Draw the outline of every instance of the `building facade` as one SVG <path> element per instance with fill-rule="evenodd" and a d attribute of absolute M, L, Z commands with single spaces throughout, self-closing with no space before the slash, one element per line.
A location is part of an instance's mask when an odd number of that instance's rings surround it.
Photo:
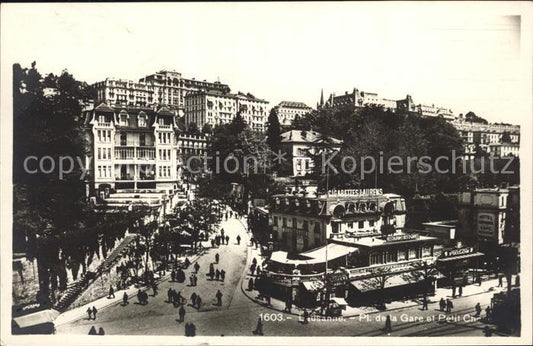
<path fill-rule="evenodd" d="M 96 91 L 96 104 L 104 102 L 109 105 L 124 106 L 148 107 L 156 105 L 163 105 L 173 110 L 178 110 L 182 116 L 185 103 L 185 97 L 190 91 L 207 90 L 216 90 L 229 93 L 230 89 L 228 85 L 217 82 L 198 81 L 194 79 L 183 78 L 180 72 L 163 70 L 151 75 L 149 75 L 137 81 L 109 78 L 94 84 Z"/>
<path fill-rule="evenodd" d="M 183 158 L 192 155 L 202 156 L 207 151 L 207 138 L 199 135 L 191 135 L 179 132 L 175 122 L 176 114 L 165 107 L 156 108 L 111 106 L 102 103 L 93 109 L 85 111 L 83 115 L 86 132 L 86 138 L 89 145 L 89 187 L 93 195 L 100 195 L 98 192 L 106 188 L 114 191 L 125 190 L 137 191 L 146 190 L 166 191 L 169 195 L 174 193 L 178 187 L 183 166 Z"/>
<path fill-rule="evenodd" d="M 399 109 L 411 112 L 417 112 L 417 107 L 413 102 L 411 96 L 407 95 L 405 99 L 395 100 L 380 97 L 377 93 L 361 91 L 354 87 L 353 92 L 349 93 L 346 91 L 344 95 L 337 95 L 333 92 L 330 96 L 324 103 L 322 95 L 321 100 L 318 105 L 318 108 L 331 108 L 349 106 L 357 108 L 373 105 L 383 106 L 387 110 L 395 111 Z"/>
<path fill-rule="evenodd" d="M 248 124 L 252 130 L 260 132 L 264 131 L 267 120 L 268 112 L 268 101 L 260 99 L 249 93 L 245 94 L 241 93 L 234 94 L 216 91 L 198 91 L 189 93 L 185 99 L 185 120 L 186 126 L 194 122 L 201 129 L 204 125 L 208 124 L 212 126 L 229 123 L 235 118 L 238 112 Z"/>
<path fill-rule="evenodd" d="M 296 177 L 302 177 L 312 173 L 314 169 L 314 163 L 312 157 L 312 155 L 320 154 L 320 151 L 324 149 L 323 146 L 326 145 L 326 139 L 319 133 L 315 131 L 309 131 L 291 130 L 281 134 L 281 140 L 280 149 L 287 154 L 287 158 L 290 160 L 289 175 Z M 327 138 L 327 148 L 336 151 L 340 150 L 342 143 L 340 140 L 333 138 Z"/>
<path fill-rule="evenodd" d="M 363 237 L 381 235 L 383 225 L 390 225 L 394 229 L 402 229 L 405 224 L 405 200 L 399 196 L 392 194 L 385 194 L 379 189 L 369 189 L 365 190 L 352 190 L 332 191 L 328 194 L 320 195 L 304 193 L 273 195 L 270 205 L 270 215 L 273 239 L 281 250 L 292 252 L 299 252 L 325 245 L 328 239 L 336 239 L 340 241 L 353 241 Z"/>
<path fill-rule="evenodd" d="M 307 114 L 313 110 L 313 109 L 302 102 L 283 101 L 273 108 L 277 115 L 281 126 L 289 126 L 295 118 L 296 116 L 301 117 Z"/>

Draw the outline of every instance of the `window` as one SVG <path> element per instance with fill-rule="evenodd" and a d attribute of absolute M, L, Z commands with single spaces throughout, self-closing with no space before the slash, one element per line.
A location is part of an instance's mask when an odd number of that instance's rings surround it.
<path fill-rule="evenodd" d="M 283 227 L 287 227 L 287 221 L 286 217 L 283 217 L 283 221 L 282 225 Z"/>
<path fill-rule="evenodd" d="M 138 120 L 138 126 L 141 127 L 146 127 L 146 116 L 140 114 Z"/>
<path fill-rule="evenodd" d="M 100 159 L 101 159 L 101 148 L 98 148 L 97 151 L 97 158 Z"/>
<path fill-rule="evenodd" d="M 358 227 L 359 229 L 363 229 L 364 227 L 364 221 L 359 221 L 358 223 Z"/>
<path fill-rule="evenodd" d="M 379 264 L 381 264 L 383 259 L 381 254 L 375 254 L 375 253 L 370 255 L 370 265 Z"/>
<path fill-rule="evenodd" d="M 402 249 L 398 250 L 398 260 L 406 260 L 408 259 L 407 254 L 407 253 L 406 249 Z"/>
<path fill-rule="evenodd" d="M 127 145 L 127 134 L 125 133 L 121 133 L 120 136 L 120 145 L 124 146 Z"/>
<path fill-rule="evenodd" d="M 275 216 L 273 218 L 273 224 L 276 226 L 278 226 L 278 218 L 279 217 Z"/>
<path fill-rule="evenodd" d="M 296 218 L 292 218 L 292 226 L 293 228 L 297 228 L 297 220 Z"/>
<path fill-rule="evenodd" d="M 139 141 L 140 139 L 140 146 L 146 146 L 146 138 L 145 134 L 140 134 Z"/>
<path fill-rule="evenodd" d="M 348 222 L 348 228 L 353 228 L 353 222 Z"/>
<path fill-rule="evenodd" d="M 422 255 L 423 257 L 427 257 L 431 256 L 431 246 L 424 246 L 422 249 Z"/>
<path fill-rule="evenodd" d="M 370 220 L 369 222 L 369 226 L 372 227 L 374 227 L 374 222 L 375 224 L 374 220 Z"/>
<path fill-rule="evenodd" d="M 412 259 L 417 258 L 417 252 L 415 248 L 411 248 L 410 250 L 409 248 L 409 259 Z"/>

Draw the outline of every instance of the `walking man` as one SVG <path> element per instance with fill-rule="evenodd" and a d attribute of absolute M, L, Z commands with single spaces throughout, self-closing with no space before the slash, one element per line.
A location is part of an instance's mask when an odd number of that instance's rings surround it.
<path fill-rule="evenodd" d="M 215 261 L 217 265 L 219 262 L 219 258 L 220 258 L 218 253 L 216 253 L 215 256 Z"/>
<path fill-rule="evenodd" d="M 88 316 L 88 320 L 91 320 L 92 318 L 92 311 L 90 307 L 87 309 Z"/>
<path fill-rule="evenodd" d="M 428 310 L 428 300 L 426 295 L 424 295 L 423 298 L 423 303 L 422 310 Z"/>
<path fill-rule="evenodd" d="M 392 331 L 391 320 L 390 315 L 387 315 L 385 323 L 385 331 L 386 333 L 390 333 Z"/>
<path fill-rule="evenodd" d="M 225 279 L 225 271 L 223 270 L 221 270 L 220 273 L 221 280 L 224 281 Z"/>
<path fill-rule="evenodd" d="M 195 272 L 198 273 L 200 268 L 200 266 L 197 261 L 194 266 Z"/>
<path fill-rule="evenodd" d="M 198 295 L 196 299 L 196 301 L 197 309 L 199 310 L 201 306 L 202 302 L 202 300 L 200 296 Z"/>
<path fill-rule="evenodd" d="M 225 240 L 226 238 L 226 245 L 229 245 L 229 235 L 226 235 Z"/>
<path fill-rule="evenodd" d="M 259 317 L 257 323 L 256 328 L 253 332 L 254 334 L 259 335 L 263 335 L 263 328 L 262 330 L 263 325 L 261 319 L 261 317 Z"/>
<path fill-rule="evenodd" d="M 463 292 L 463 287 L 461 286 L 459 286 L 459 297 L 461 297 Z"/>
<path fill-rule="evenodd" d="M 157 294 L 158 285 L 154 282 L 152 286 L 153 292 L 153 293 L 154 298 Z"/>
<path fill-rule="evenodd" d="M 486 310 L 485 308 L 486 318 L 487 322 L 490 322 L 492 313 L 492 310 L 490 306 L 487 306 Z"/>
<path fill-rule="evenodd" d="M 482 310 L 479 301 L 475 306 L 475 308 L 476 314 L 473 316 L 478 317 L 479 317 L 481 313 Z"/>
<path fill-rule="evenodd" d="M 252 291 L 254 286 L 253 278 L 250 278 L 248 284 L 248 291 Z"/>
<path fill-rule="evenodd" d="M 447 299 L 446 304 L 446 312 L 449 313 L 450 313 L 453 308 L 453 304 L 451 300 L 449 299 Z"/>
<path fill-rule="evenodd" d="M 239 234 L 236 239 L 238 244 L 239 246 L 240 244 L 241 238 Z"/>
<path fill-rule="evenodd" d="M 443 311 L 444 311 L 446 307 L 446 303 L 442 297 L 439 302 L 440 310 Z"/>
<path fill-rule="evenodd" d="M 193 292 L 190 299 L 191 299 L 191 305 L 194 307 L 196 303 L 197 295 L 195 292 Z"/>
<path fill-rule="evenodd" d="M 179 310 L 179 322 L 183 322 L 184 321 L 185 311 L 184 307 L 182 305 Z"/>
<path fill-rule="evenodd" d="M 222 298 L 223 294 L 222 294 L 219 289 L 216 294 L 217 304 L 219 306 L 223 305 L 222 304 Z"/>
<path fill-rule="evenodd" d="M 93 319 L 96 320 L 97 309 L 96 309 L 94 305 L 92 308 Z"/>
<path fill-rule="evenodd" d="M 503 276 L 500 274 L 498 277 L 498 287 L 503 287 Z"/>
<path fill-rule="evenodd" d="M 115 298 L 114 289 L 113 289 L 112 285 L 110 285 L 108 298 Z"/>
<path fill-rule="evenodd" d="M 304 308 L 303 319 L 304 317 L 303 324 L 308 324 L 308 320 L 309 314 L 307 310 L 305 309 Z"/>
<path fill-rule="evenodd" d="M 126 292 L 124 292 L 123 299 L 123 303 L 124 307 L 126 305 L 128 305 L 128 296 Z"/>

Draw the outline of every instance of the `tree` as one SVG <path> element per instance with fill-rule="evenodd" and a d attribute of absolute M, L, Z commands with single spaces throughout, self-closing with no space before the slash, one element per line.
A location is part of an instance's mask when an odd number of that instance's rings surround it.
<path fill-rule="evenodd" d="M 212 199 L 199 198 L 181 208 L 175 209 L 175 218 L 179 221 L 183 228 L 191 234 L 193 241 L 194 248 L 196 249 L 200 237 L 200 233 L 203 232 L 209 234 L 215 231 L 220 222 L 220 217 L 216 210 L 215 204 Z"/>
<path fill-rule="evenodd" d="M 501 143 L 510 143 L 512 142 L 511 137 L 509 132 L 505 132 L 502 134 Z"/>
<path fill-rule="evenodd" d="M 422 262 L 413 262 L 412 265 L 413 270 L 410 271 L 404 274 L 403 277 L 405 279 L 409 282 L 416 283 L 423 281 L 424 285 L 424 297 L 427 297 L 435 279 L 439 272 L 434 265 L 424 261 Z"/>
<path fill-rule="evenodd" d="M 280 148 L 281 140 L 281 135 L 280 124 L 277 113 L 276 109 L 271 109 L 268 119 L 266 137 L 267 143 L 269 147 L 273 152 L 277 153 Z"/>
<path fill-rule="evenodd" d="M 210 135 L 212 133 L 213 129 L 211 124 L 207 123 L 202 127 L 202 131 L 201 131 L 203 135 Z"/>
<path fill-rule="evenodd" d="M 188 133 L 192 135 L 199 135 L 200 133 L 200 131 L 197 124 L 198 123 L 192 122 L 190 123 L 189 124 L 187 130 Z"/>
<path fill-rule="evenodd" d="M 377 307 L 380 309 L 386 309 L 385 302 L 385 297 L 384 292 L 386 285 L 387 281 L 394 275 L 390 268 L 384 267 L 379 267 L 372 270 L 373 277 L 369 279 L 370 282 L 374 287 L 378 289 L 378 301 Z"/>

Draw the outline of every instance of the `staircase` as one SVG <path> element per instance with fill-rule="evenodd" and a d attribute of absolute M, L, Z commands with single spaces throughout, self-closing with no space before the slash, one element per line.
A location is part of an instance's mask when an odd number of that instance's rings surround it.
<path fill-rule="evenodd" d="M 89 284 L 95 280 L 104 272 L 108 272 L 115 262 L 122 255 L 122 251 L 134 240 L 136 235 L 132 234 L 128 234 L 123 238 L 121 242 L 94 271 L 88 271 L 83 275 L 81 279 L 74 282 L 67 286 L 67 288 L 61 297 L 54 305 L 54 309 L 55 309 L 61 312 L 65 312 L 72 302 L 87 288 Z"/>

